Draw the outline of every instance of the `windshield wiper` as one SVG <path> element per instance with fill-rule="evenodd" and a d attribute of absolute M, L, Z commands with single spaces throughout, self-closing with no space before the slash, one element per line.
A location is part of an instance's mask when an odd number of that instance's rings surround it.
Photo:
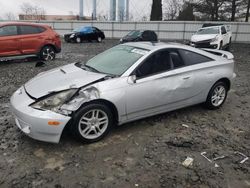
<path fill-rule="evenodd" d="M 94 68 L 88 65 L 84 64 L 83 65 L 82 63 L 81 68 L 87 70 L 84 68 L 88 68 L 87 69 L 92 71 L 93 72 L 101 73 L 101 72 Z"/>
<path fill-rule="evenodd" d="M 113 77 L 119 77 L 119 75 L 116 75 L 108 73 L 101 72 L 94 68 L 88 65 L 80 63 L 81 62 L 77 62 L 75 65 L 83 69 L 89 71 L 87 70 L 91 70 L 91 71 L 103 74 L 106 74 L 108 78 L 109 77 L 115 78 Z"/>

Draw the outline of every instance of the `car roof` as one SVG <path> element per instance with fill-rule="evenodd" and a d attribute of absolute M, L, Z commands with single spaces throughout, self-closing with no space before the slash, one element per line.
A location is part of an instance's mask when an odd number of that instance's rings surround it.
<path fill-rule="evenodd" d="M 0 22 L 0 26 L 13 25 L 24 25 L 37 26 L 41 26 L 48 27 L 48 25 L 36 23 L 28 22 Z"/>
<path fill-rule="evenodd" d="M 129 43 L 120 44 L 123 45 L 132 46 L 132 47 L 144 49 L 151 51 L 164 49 L 169 48 L 175 48 L 182 49 L 198 53 L 199 54 L 204 55 L 213 59 L 218 59 L 222 58 L 218 56 L 213 54 L 210 52 L 205 51 L 201 49 L 195 48 L 188 45 L 183 44 L 179 43 L 171 42 L 164 43 L 166 42 L 127 42 Z"/>
<path fill-rule="evenodd" d="M 153 50 L 167 48 L 171 48 L 186 47 L 190 47 L 188 46 L 183 44 L 171 42 L 166 43 L 162 42 L 128 42 L 130 43 L 121 44 L 124 45 L 131 46 L 133 47 L 140 48 L 152 51 Z"/>
<path fill-rule="evenodd" d="M 221 26 L 211 26 L 207 27 L 203 27 L 198 29 L 199 30 L 203 30 L 211 28 L 221 28 Z"/>

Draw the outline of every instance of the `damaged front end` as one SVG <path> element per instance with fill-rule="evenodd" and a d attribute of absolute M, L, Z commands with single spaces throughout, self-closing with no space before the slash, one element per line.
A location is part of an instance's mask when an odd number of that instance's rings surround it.
<path fill-rule="evenodd" d="M 98 89 L 92 86 L 89 87 L 80 89 L 76 95 L 74 95 L 70 101 L 62 105 L 60 109 L 63 114 L 67 114 L 68 115 L 77 110 L 85 103 L 96 99 L 100 98 L 100 94 Z"/>
<path fill-rule="evenodd" d="M 95 99 L 98 99 L 100 96 L 98 89 L 92 86 L 88 87 L 86 87 L 78 89 L 71 89 L 55 93 L 51 93 L 51 94 L 45 97 L 43 97 L 30 105 L 33 108 L 41 110 L 48 110 L 64 115 L 68 116 L 73 112 L 77 110 L 85 103 Z"/>

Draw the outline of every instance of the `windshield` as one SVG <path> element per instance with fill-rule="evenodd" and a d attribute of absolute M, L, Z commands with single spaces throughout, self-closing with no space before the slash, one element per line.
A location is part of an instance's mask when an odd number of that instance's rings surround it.
<path fill-rule="evenodd" d="M 91 31 L 92 30 L 91 27 L 81 27 L 74 29 L 73 32 L 86 32 L 86 33 Z"/>
<path fill-rule="evenodd" d="M 118 76 L 122 75 L 129 68 L 138 60 L 148 52 L 148 50 L 138 48 L 124 45 L 118 45 L 98 55 L 91 59 L 85 64 L 81 64 L 82 67 L 88 67 L 90 71 L 91 69 L 97 72 L 113 75 Z"/>
<path fill-rule="evenodd" d="M 197 34 L 201 35 L 206 34 L 219 34 L 219 27 L 216 27 L 212 28 L 204 28 L 197 31 Z"/>
<path fill-rule="evenodd" d="M 77 28 L 72 31 L 74 32 L 80 32 L 81 28 Z"/>
<path fill-rule="evenodd" d="M 136 31 L 132 31 L 127 34 L 127 36 L 132 37 L 137 37 L 141 35 L 141 31 L 137 30 Z"/>

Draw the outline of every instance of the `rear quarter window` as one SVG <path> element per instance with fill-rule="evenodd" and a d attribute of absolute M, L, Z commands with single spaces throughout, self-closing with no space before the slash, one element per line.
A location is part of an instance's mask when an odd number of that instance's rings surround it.
<path fill-rule="evenodd" d="M 208 61 L 212 61 L 214 60 L 206 56 L 190 51 L 186 50 L 179 50 L 180 55 L 181 53 L 182 58 L 187 66 L 192 65 L 203 63 L 210 62 Z"/>
<path fill-rule="evenodd" d="M 26 34 L 36 34 L 41 33 L 45 31 L 45 28 L 38 26 L 20 26 L 19 25 L 21 34 L 25 35 Z"/>

